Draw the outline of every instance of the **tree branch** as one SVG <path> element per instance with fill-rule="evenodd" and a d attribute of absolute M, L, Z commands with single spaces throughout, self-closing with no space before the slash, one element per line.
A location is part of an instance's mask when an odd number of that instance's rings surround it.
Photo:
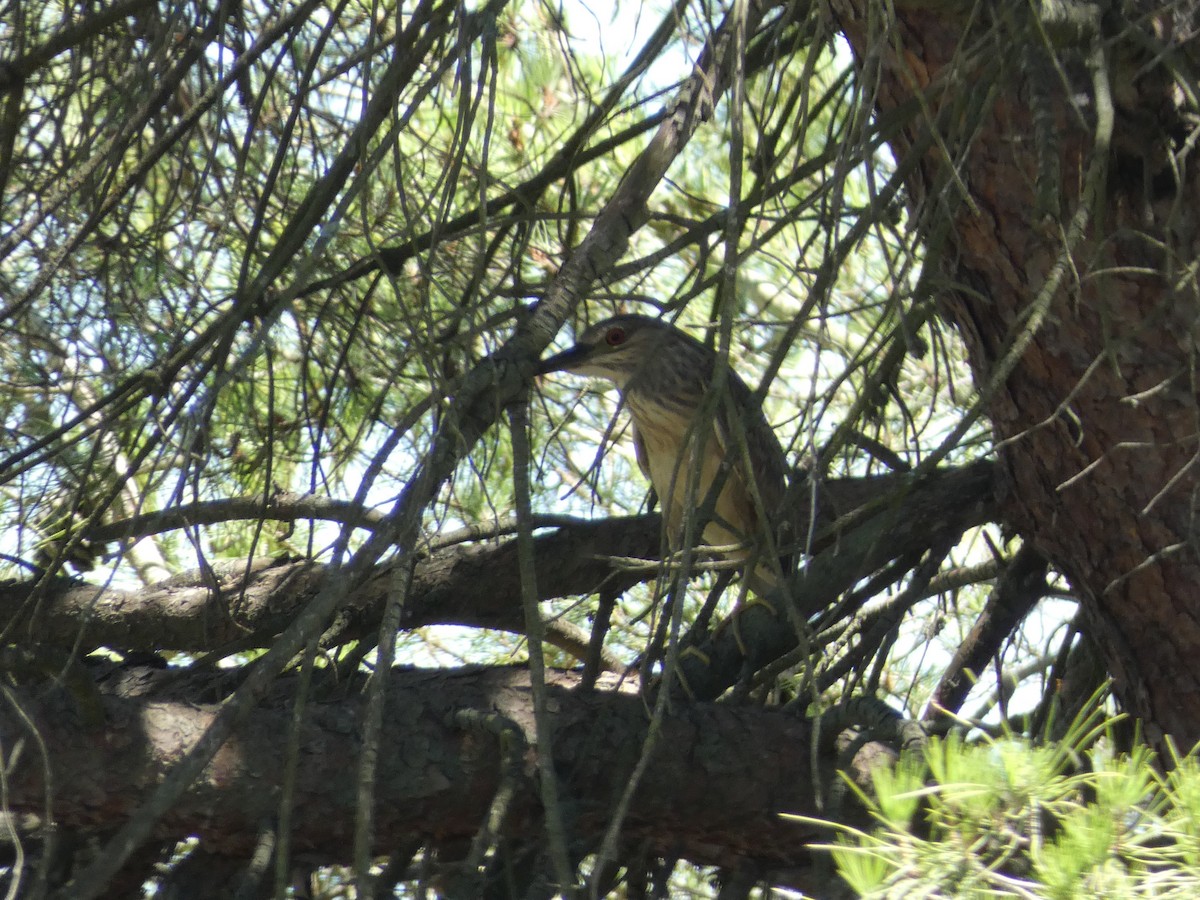
<path fill-rule="evenodd" d="M 812 786 L 837 782 L 838 749 L 822 734 L 822 746 L 814 750 L 811 723 L 781 712 L 700 704 L 677 706 L 663 721 L 664 734 L 626 820 L 621 844 L 716 866 L 752 862 L 767 869 L 790 869 L 780 880 L 797 881 L 812 863 L 808 843 L 830 837 L 812 826 L 782 819 L 780 812 L 821 817 Z M 519 668 L 392 671 L 380 741 L 390 750 L 379 759 L 374 853 L 383 854 L 413 838 L 469 842 L 487 819 L 492 799 L 505 778 L 516 778 L 503 822 L 492 822 L 509 840 L 535 839 L 542 828 L 535 769 L 528 757 L 507 761 L 482 728 L 464 726 L 464 711 L 474 710 L 500 723 L 527 745 L 533 742 L 532 694 L 527 671 Z M 106 722 L 102 731 L 88 730 L 75 714 L 68 694 L 22 695 L 19 702 L 55 755 L 54 814 L 57 827 L 112 828 L 135 810 L 214 718 L 216 705 L 174 700 L 146 690 L 144 679 L 132 679 L 137 688 L 105 697 Z M 278 692 L 244 723 L 154 831 L 160 841 L 198 835 L 207 853 L 246 858 L 255 850 L 262 822 L 275 816 L 294 680 L 283 679 Z M 570 801 L 573 845 L 578 851 L 596 845 L 644 741 L 647 722 L 641 698 L 618 690 L 579 691 L 575 674 L 550 672 L 550 710 L 556 735 L 554 764 Z M 302 764 L 297 774 L 292 839 L 295 851 L 324 862 L 345 861 L 355 814 L 354 767 L 346 764 L 358 753 L 356 727 L 366 695 L 352 686 L 326 684 L 313 691 L 325 698 L 311 700 L 299 735 Z M 44 814 L 46 784 L 34 754 L 25 754 L 8 781 L 7 810 L 16 817 Z M 895 755 L 877 744 L 862 749 L 849 770 L 858 784 L 869 785 L 868 765 L 890 762 Z M 25 735 L 29 726 L 8 704 L 0 705 L 0 733 Z M 868 817 L 848 793 L 839 810 L 840 821 L 862 827 Z M 195 696 L 205 688 L 190 682 L 184 695 Z"/>
<path fill-rule="evenodd" d="M 204 653 L 263 646 L 290 624 L 319 588 L 329 572 L 324 564 L 303 560 L 263 558 L 217 562 L 208 571 L 181 575 L 145 589 L 126 591 L 60 577 L 43 586 L 36 608 L 27 608 L 34 581 L 0 582 L 0 629 L 14 641 L 24 635 L 41 646 L 74 647 L 84 627 L 83 648 L 103 646 L 124 651 L 180 650 Z M 454 624 L 523 633 L 516 541 L 450 546 L 432 552 L 417 563 L 399 627 L 406 630 L 437 624 Z M 658 576 L 653 564 L 662 548 L 660 517 L 655 514 L 599 520 L 541 519 L 560 523 L 552 532 L 535 536 L 538 597 L 541 601 L 608 590 L 617 593 Z M 823 533 L 812 545 L 818 552 L 853 533 L 851 512 L 903 488 L 907 475 L 896 474 L 828 482 L 815 491 L 817 510 L 814 520 Z M 916 495 L 930 509 L 970 509 L 986 521 L 992 508 L 990 463 L 979 463 L 961 470 L 947 469 L 928 481 Z M 349 641 L 372 635 L 394 583 L 391 564 L 382 564 L 345 601 L 338 614 L 337 641 Z M 823 590 L 814 573 L 804 586 L 804 606 L 809 612 L 823 610 L 837 591 Z M 834 553 L 852 580 L 870 573 L 859 561 Z M 921 528 L 907 530 L 910 543 L 932 538 L 931 519 L 916 519 Z M 795 504 L 800 520 L 808 520 L 813 490 L 798 491 Z M 632 569 L 620 560 L 646 559 L 646 567 Z M 901 503 L 897 531 L 913 506 Z M 247 504 L 246 512 L 263 513 L 262 505 Z M 310 509 L 302 503 L 287 509 Z"/>

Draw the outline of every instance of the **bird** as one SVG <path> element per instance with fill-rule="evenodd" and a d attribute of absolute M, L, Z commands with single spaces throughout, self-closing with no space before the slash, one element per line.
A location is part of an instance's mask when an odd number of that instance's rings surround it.
<path fill-rule="evenodd" d="M 539 362 L 538 375 L 562 371 L 606 379 L 616 385 L 630 414 L 637 462 L 661 502 L 668 543 L 673 552 L 681 551 L 688 516 L 700 509 L 711 509 L 701 535 L 702 541 L 742 567 L 748 588 L 761 598 L 778 585 L 781 568 L 767 556 L 770 542 L 777 548 L 784 539 L 783 512 L 788 470 L 786 456 L 752 389 L 729 367 L 721 383 L 715 379 L 723 364 L 714 350 L 670 323 L 640 314 L 620 314 L 584 329 L 573 347 Z M 721 391 L 714 404 L 706 404 L 706 397 L 714 387 Z M 693 490 L 689 483 L 694 466 L 699 468 L 698 482 Z M 708 495 L 722 477 L 715 500 Z"/>

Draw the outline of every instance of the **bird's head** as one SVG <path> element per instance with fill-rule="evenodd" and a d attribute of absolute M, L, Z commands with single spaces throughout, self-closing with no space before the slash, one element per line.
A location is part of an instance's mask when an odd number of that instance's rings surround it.
<path fill-rule="evenodd" d="M 567 371 L 582 375 L 607 378 L 623 389 L 629 379 L 664 353 L 667 344 L 680 339 L 689 340 L 670 325 L 657 319 L 635 314 L 623 314 L 599 322 L 589 327 L 580 335 L 576 344 L 567 350 L 542 360 L 537 368 L 537 375 L 558 371 Z"/>

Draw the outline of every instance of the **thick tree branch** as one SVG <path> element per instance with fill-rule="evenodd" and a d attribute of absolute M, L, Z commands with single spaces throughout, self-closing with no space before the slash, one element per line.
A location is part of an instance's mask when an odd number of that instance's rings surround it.
<path fill-rule="evenodd" d="M 1000 577 L 981 614 L 958 649 L 936 688 L 925 716 L 926 721 L 935 719 L 944 711 L 957 713 L 983 668 L 992 660 L 1017 626 L 1049 590 L 1046 580 L 1048 568 L 1046 560 L 1026 544 L 1021 548 Z"/>
<path fill-rule="evenodd" d="M 993 466 L 984 462 L 920 480 L 901 474 L 898 479 L 909 478 L 909 490 L 881 499 L 844 517 L 847 529 L 838 531 L 838 540 L 822 547 L 790 581 L 790 597 L 774 595 L 766 602 L 750 605 L 737 615 L 736 627 L 722 629 L 698 647 L 699 652 L 681 659 L 681 670 L 686 689 L 696 698 L 713 699 L 739 679 L 798 647 L 815 651 L 813 618 L 833 606 L 839 595 L 892 560 L 933 548 L 992 518 L 994 511 Z"/>
<path fill-rule="evenodd" d="M 26 609 L 34 582 L 0 582 L 0 624 L 10 640 L 33 639 L 40 646 L 75 647 L 83 627 L 82 648 L 103 646 L 124 651 L 178 650 L 204 652 L 263 646 L 290 623 L 323 583 L 328 567 L 308 560 L 265 559 L 218 562 L 211 567 L 212 585 L 203 573 L 185 574 L 139 591 L 124 591 L 61 577 L 44 586 L 37 605 Z M 436 550 L 417 563 L 400 626 L 409 629 L 436 624 L 454 624 L 523 632 L 515 540 L 457 545 Z M 662 547 L 660 516 L 646 515 L 594 521 L 556 519 L 560 526 L 535 538 L 539 599 L 593 594 L 602 589 L 619 592 L 658 576 L 652 565 Z M 834 529 L 835 522 L 853 526 L 852 511 L 901 488 L 909 477 L 904 473 L 829 482 L 816 491 L 816 522 L 825 535 L 813 544 L 816 550 L 849 537 L 853 528 Z M 972 468 L 942 471 L 917 494 L 925 509 L 969 509 L 985 520 L 992 509 L 990 463 L 981 463 Z M 394 581 L 390 565 L 382 565 L 348 598 L 339 612 L 338 641 L 368 637 L 376 626 Z M 823 610 L 839 591 L 822 589 L 811 575 L 803 596 L 808 612 Z M 870 573 L 845 553 L 833 553 L 843 568 L 838 584 Z M 814 491 L 797 491 L 796 506 L 801 520 L 806 520 Z M 921 528 L 907 531 L 915 540 L 932 535 L 932 518 L 917 518 Z M 647 559 L 647 567 L 633 570 L 618 560 Z M 904 530 L 905 511 L 913 508 L 904 500 L 895 529 Z M 301 503 L 276 512 L 312 509 Z M 263 508 L 247 503 L 246 514 Z"/>
<path fill-rule="evenodd" d="M 623 844 L 704 864 L 731 865 L 752 861 L 768 870 L 790 869 L 780 880 L 797 881 L 813 863 L 807 844 L 830 836 L 780 817 L 781 813 L 834 817 L 861 827 L 867 819 L 850 792 L 823 808 L 814 799 L 814 783 L 826 792 L 837 783 L 838 749 L 822 735 L 822 747 L 813 750 L 811 723 L 780 712 L 698 704 L 677 707 L 663 723 L 664 735 L 625 823 Z M 480 828 L 506 771 L 497 730 L 470 726 L 474 718 L 494 718 L 530 746 L 534 740 L 531 690 L 526 670 L 516 668 L 394 671 L 387 697 L 377 789 L 376 853 L 383 854 L 413 838 L 440 842 L 469 841 Z M 93 829 L 112 827 L 132 813 L 214 718 L 215 706 L 169 699 L 134 678 L 105 698 L 105 725 L 94 731 L 82 725 L 67 695 L 19 696 L 20 704 L 54 752 L 52 806 L 58 827 Z M 262 823 L 276 815 L 292 685 L 284 680 L 277 695 L 244 723 L 154 831 L 163 841 L 198 834 L 207 852 L 244 858 L 254 849 Z M 551 673 L 551 711 L 555 732 L 555 765 L 569 798 L 571 839 L 577 851 L 595 846 L 645 739 L 647 721 L 642 698 L 615 690 L 578 691 L 576 675 Z M 301 751 L 291 835 L 294 851 L 325 862 L 345 861 L 355 813 L 352 760 L 358 751 L 356 731 L 364 695 L 343 684 L 326 686 L 327 697 L 309 703 L 299 735 Z M 527 755 L 508 771 L 517 778 L 500 832 L 513 840 L 536 838 L 541 825 L 534 762 Z M 7 810 L 14 814 L 43 815 L 46 787 L 39 759 L 28 753 L 8 780 Z M 858 784 L 869 784 L 867 768 L 893 758 L 884 747 L 867 745 L 849 768 Z M 0 707 L 0 734 L 27 734 L 28 726 L 8 703 Z M 203 687 L 192 682 L 172 688 L 171 695 L 195 696 Z"/>

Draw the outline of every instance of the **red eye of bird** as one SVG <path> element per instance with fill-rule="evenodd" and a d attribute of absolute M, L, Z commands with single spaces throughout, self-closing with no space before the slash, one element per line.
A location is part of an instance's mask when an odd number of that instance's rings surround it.
<path fill-rule="evenodd" d="M 625 342 L 627 336 L 625 329 L 618 327 L 613 327 L 606 332 L 605 336 L 605 340 L 608 345 L 614 347 L 619 346 Z"/>

